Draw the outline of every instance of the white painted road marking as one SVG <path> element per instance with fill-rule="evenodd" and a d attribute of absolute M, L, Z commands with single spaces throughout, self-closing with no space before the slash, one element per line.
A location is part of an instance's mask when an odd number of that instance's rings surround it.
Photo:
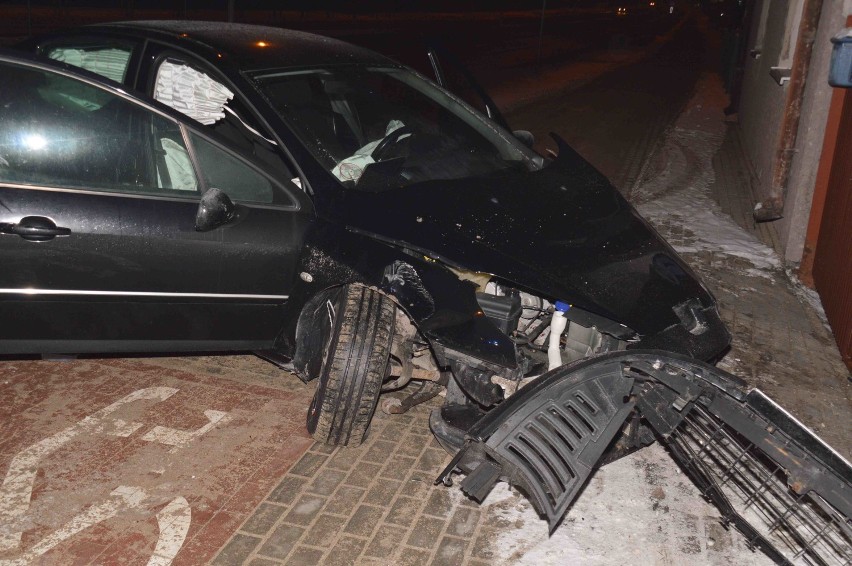
<path fill-rule="evenodd" d="M 22 533 L 16 521 L 26 513 L 29 507 L 34 482 L 40 461 L 80 434 L 107 431 L 107 417 L 124 405 L 141 400 L 164 401 L 176 393 L 178 389 L 167 387 L 152 387 L 134 391 L 121 399 L 83 419 L 76 424 L 61 431 L 19 452 L 11 461 L 0 494 L 0 515 L 3 519 L 0 529 L 0 552 L 18 548 Z M 119 419 L 113 419 L 111 434 L 119 436 L 128 436 L 144 425 L 140 423 L 128 423 Z"/>
<path fill-rule="evenodd" d="M 208 418 L 209 422 L 205 425 L 193 431 L 188 431 L 160 426 L 156 426 L 142 437 L 144 441 L 157 442 L 175 447 L 175 449 L 182 447 L 204 434 L 220 423 L 225 424 L 230 418 L 229 413 L 213 410 L 205 410 L 204 414 Z"/>
<path fill-rule="evenodd" d="M 21 451 L 11 461 L 0 494 L 0 516 L 4 520 L 0 526 L 0 551 L 12 550 L 19 547 L 22 533 L 19 520 L 29 509 L 34 480 L 41 461 L 78 435 L 85 433 L 101 433 L 127 437 L 139 429 L 143 424 L 109 417 L 122 406 L 140 400 L 164 401 L 179 391 L 168 387 L 152 387 L 135 391 L 112 404 L 84 418 L 76 424 Z M 28 564 L 60 543 L 89 527 L 114 517 L 120 511 L 140 507 L 147 494 L 139 487 L 121 486 L 111 492 L 112 499 L 83 511 L 62 527 L 35 544 L 18 558 L 0 560 L 0 566 L 16 566 Z M 184 496 L 177 496 L 156 514 L 159 528 L 159 536 L 148 566 L 168 566 L 182 547 L 191 523 L 191 509 Z M 203 411 L 209 422 L 196 430 L 183 430 L 160 426 L 156 426 L 143 436 L 143 440 L 173 446 L 172 452 L 187 445 L 219 424 L 227 423 L 231 417 L 228 413 L 210 409 Z"/>
<path fill-rule="evenodd" d="M 112 499 L 89 508 L 76 516 L 61 528 L 40 541 L 18 558 L 6 560 L 0 560 L 0 566 L 23 566 L 29 564 L 36 558 L 44 554 L 60 543 L 85 529 L 115 516 L 119 511 L 139 507 L 147 495 L 141 488 L 135 487 L 120 486 L 111 492 Z M 170 562 L 155 564 L 169 564 Z"/>
<path fill-rule="evenodd" d="M 154 552 L 148 562 L 147 566 L 169 566 L 182 546 L 190 526 L 191 520 L 191 509 L 185 497 L 179 496 L 173 500 L 156 515 L 159 527 L 159 537 Z"/>

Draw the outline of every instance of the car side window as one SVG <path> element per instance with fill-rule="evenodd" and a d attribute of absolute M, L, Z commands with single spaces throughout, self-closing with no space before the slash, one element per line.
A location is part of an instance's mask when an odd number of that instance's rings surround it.
<path fill-rule="evenodd" d="M 269 179 L 239 159 L 192 132 L 190 136 L 197 160 L 199 169 L 208 188 L 217 188 L 225 192 L 232 199 L 239 202 L 266 204 L 280 204 L 275 197 L 278 191 Z"/>
<path fill-rule="evenodd" d="M 113 41 L 96 41 L 91 40 L 69 43 L 56 43 L 43 47 L 40 51 L 49 58 L 69 64 L 103 76 L 114 81 L 122 83 L 125 81 L 133 49 L 131 45 Z"/>
<path fill-rule="evenodd" d="M 297 176 L 293 167 L 284 159 L 271 133 L 257 122 L 248 106 L 239 93 L 233 92 L 225 79 L 213 70 L 185 56 L 168 50 L 157 51 L 158 47 L 154 45 L 149 52 L 158 58 L 148 91 L 153 98 L 203 123 L 220 138 L 225 140 L 242 155 L 250 159 L 254 159 L 283 179 L 290 179 Z"/>
<path fill-rule="evenodd" d="M 200 194 L 199 185 L 178 123 L 109 91 L 80 80 L 51 71 L 2 62 L 0 68 L 4 80 L 0 85 L 0 181 L 18 184 L 179 197 L 196 197 Z"/>

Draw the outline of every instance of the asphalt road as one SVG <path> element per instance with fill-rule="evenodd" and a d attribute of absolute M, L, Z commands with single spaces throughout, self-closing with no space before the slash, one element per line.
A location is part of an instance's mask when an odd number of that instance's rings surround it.
<path fill-rule="evenodd" d="M 700 72 L 713 63 L 706 60 L 705 39 L 694 19 L 687 19 L 670 32 L 669 36 L 644 47 L 648 55 L 605 74 L 593 81 L 573 89 L 561 90 L 555 84 L 551 93 L 507 114 L 507 119 L 513 128 L 531 130 L 539 144 L 539 149 L 556 148 L 548 133 L 556 132 L 606 175 L 625 194 L 629 194 L 647 154 L 664 129 L 673 122 L 690 97 Z M 591 53 L 577 59 L 603 59 L 622 48 Z"/>

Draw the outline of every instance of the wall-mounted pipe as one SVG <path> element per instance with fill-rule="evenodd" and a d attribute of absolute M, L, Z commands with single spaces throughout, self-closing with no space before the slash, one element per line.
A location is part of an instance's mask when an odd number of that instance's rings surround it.
<path fill-rule="evenodd" d="M 813 45 L 824 0 L 805 0 L 794 55 L 779 139 L 768 197 L 755 205 L 753 214 L 756 221 L 761 222 L 777 220 L 783 216 L 784 201 L 795 149 L 800 120 L 802 101 L 809 70 Z"/>

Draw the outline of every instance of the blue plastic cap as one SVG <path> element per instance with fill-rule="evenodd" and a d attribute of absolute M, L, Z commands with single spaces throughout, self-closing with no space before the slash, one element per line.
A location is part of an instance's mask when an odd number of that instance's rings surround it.
<path fill-rule="evenodd" d="M 571 307 L 569 303 L 561 301 L 556 301 L 555 306 L 555 310 L 563 313 L 568 311 Z"/>

